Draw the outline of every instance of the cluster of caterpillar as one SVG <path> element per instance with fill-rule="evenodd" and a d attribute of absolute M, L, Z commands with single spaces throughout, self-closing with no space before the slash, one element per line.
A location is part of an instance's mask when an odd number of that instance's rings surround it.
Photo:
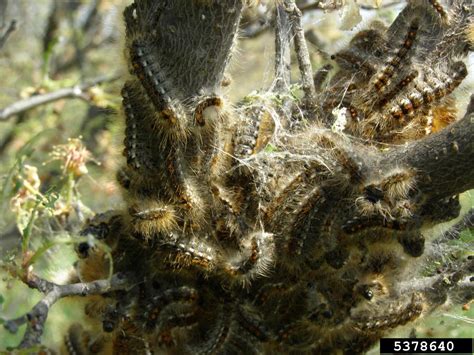
<path fill-rule="evenodd" d="M 461 83 L 467 75 L 466 65 L 457 59 L 467 53 L 470 49 L 469 33 L 472 29 L 469 6 L 458 2 L 449 11 L 436 1 L 410 1 L 388 30 L 378 22 L 374 23 L 371 29 L 360 32 L 353 38 L 348 47 L 330 57 L 342 69 L 329 81 L 327 89 L 331 93 L 322 97 L 322 106 L 329 114 L 334 107 L 346 107 L 348 111 L 348 122 L 344 132 L 375 142 L 384 143 L 399 143 L 409 140 L 416 139 L 439 130 L 456 119 L 455 102 L 448 97 Z M 446 45 L 445 38 L 449 38 L 453 43 L 451 47 Z"/>
<path fill-rule="evenodd" d="M 76 266 L 79 280 L 90 281 L 108 276 L 111 259 L 116 272 L 133 272 L 138 282 L 128 289 L 90 298 L 91 329 L 73 326 L 65 340 L 68 353 L 190 353 L 207 354 L 230 353 L 305 353 L 364 352 L 389 330 L 417 319 L 430 309 L 428 294 L 422 290 L 397 296 L 397 287 L 426 249 L 422 226 L 459 215 L 457 196 L 436 202 L 449 207 L 436 209 L 418 192 L 418 172 L 402 165 L 380 168 L 377 158 L 385 144 L 405 143 L 442 129 L 456 118 L 452 93 L 468 74 L 463 58 L 472 47 L 472 9 L 455 0 L 449 9 L 434 0 L 411 0 L 389 28 L 375 25 L 356 34 L 347 47 L 331 56 L 339 70 L 328 80 L 332 64 L 323 66 L 314 78 L 317 91 L 315 111 L 291 112 L 295 124 L 279 125 L 280 104 L 259 99 L 232 106 L 221 90 L 236 37 L 244 0 L 179 0 L 173 1 L 137 0 L 124 11 L 126 26 L 126 54 L 130 75 L 122 91 L 125 126 L 125 165 L 117 174 L 127 205 L 125 210 L 96 216 L 82 231 L 108 245 L 112 259 L 99 246 L 87 241 L 76 246 L 80 259 Z M 332 131 L 334 109 L 344 108 L 348 123 L 338 132 Z M 447 58 L 439 63 L 437 56 Z"/>

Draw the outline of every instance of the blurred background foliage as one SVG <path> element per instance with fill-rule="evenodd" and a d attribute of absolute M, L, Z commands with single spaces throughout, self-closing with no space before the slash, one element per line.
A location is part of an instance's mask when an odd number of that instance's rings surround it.
<path fill-rule="evenodd" d="M 16 318 L 25 313 L 40 299 L 39 292 L 29 289 L 14 276 L 19 268 L 32 267 L 45 279 L 64 284 L 72 272 L 75 258 L 73 243 L 78 240 L 78 231 L 85 220 L 97 212 L 121 208 L 121 195 L 115 180 L 115 172 L 121 161 L 123 125 L 120 116 L 120 91 L 126 71 L 123 61 L 121 12 L 129 0 L 85 0 L 81 1 L 57 0 L 0 0 L 0 98 L 0 316 L 0 320 Z M 364 27 L 376 17 L 389 22 L 401 8 L 399 2 L 361 1 L 362 11 L 353 0 L 348 0 L 345 8 L 330 12 L 317 9 L 305 14 L 306 32 L 315 68 L 327 64 L 327 54 L 339 49 L 358 30 Z M 232 65 L 232 81 L 228 94 L 234 103 L 245 96 L 271 84 L 273 41 L 268 14 L 262 5 L 253 8 L 245 13 L 241 40 Z M 416 335 L 422 337 L 473 337 L 474 309 L 468 304 L 442 310 L 425 320 L 398 330 L 396 336 Z M 72 321 L 81 321 L 83 313 L 79 298 L 61 300 L 51 311 L 47 322 L 44 343 L 50 347 L 62 342 L 64 331 Z M 9 116 L 3 109 L 19 101 L 53 93 L 67 87 L 73 91 L 68 97 Z M 474 237 L 471 231 L 465 231 L 458 243 L 461 254 L 446 255 L 446 262 L 472 251 Z M 0 327 L 0 351 L 17 345 L 21 339 L 23 328 L 15 335 Z M 472 88 L 472 74 L 459 92 L 461 107 Z M 463 213 L 474 205 L 474 192 L 462 195 Z M 425 233 L 438 234 L 454 221 Z M 325 1 L 338 7 L 342 1 Z M 433 265 L 432 274 L 442 265 Z M 300 1 L 301 6 L 308 6 L 309 1 Z"/>

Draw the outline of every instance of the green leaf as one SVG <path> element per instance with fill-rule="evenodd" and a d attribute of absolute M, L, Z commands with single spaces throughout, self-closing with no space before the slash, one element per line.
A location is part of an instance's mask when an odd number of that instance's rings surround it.
<path fill-rule="evenodd" d="M 474 230 L 466 229 L 460 233 L 459 240 L 463 242 L 469 243 L 474 241 Z"/>
<path fill-rule="evenodd" d="M 54 210 L 55 206 L 55 204 L 58 200 L 60 197 L 59 193 L 56 190 L 56 186 L 51 186 L 44 194 L 42 200 L 39 196 L 36 198 L 40 199 L 44 207 L 51 210 Z"/>
<path fill-rule="evenodd" d="M 277 149 L 274 145 L 273 146 L 270 142 L 264 149 L 265 152 L 269 153 L 276 152 L 277 150 Z"/>

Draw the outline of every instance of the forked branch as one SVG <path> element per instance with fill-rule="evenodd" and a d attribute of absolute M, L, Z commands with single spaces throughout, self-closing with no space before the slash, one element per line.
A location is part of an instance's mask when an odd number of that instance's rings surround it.
<path fill-rule="evenodd" d="M 46 296 L 36 304 L 30 312 L 18 318 L 5 322 L 4 327 L 10 332 L 15 333 L 18 329 L 18 327 L 26 323 L 27 325 L 25 333 L 21 342 L 18 348 L 30 348 L 36 345 L 40 344 L 42 335 L 44 330 L 44 325 L 47 319 L 50 308 L 60 299 L 69 296 L 84 296 L 102 294 L 109 292 L 128 289 L 133 285 L 131 279 L 120 273 L 114 275 L 109 279 L 101 280 L 85 283 L 79 283 L 64 285 L 58 285 L 43 279 L 33 274 L 29 274 L 24 281 L 30 288 L 35 288 Z"/>
<path fill-rule="evenodd" d="M 315 103 L 316 93 L 313 77 L 313 72 L 302 23 L 302 13 L 296 5 L 294 0 L 285 0 L 284 3 L 292 24 L 292 30 L 294 38 L 294 44 L 301 77 L 302 86 L 304 93 L 304 101 L 306 108 L 310 109 L 314 107 Z"/>
<path fill-rule="evenodd" d="M 447 271 L 435 276 L 425 278 L 417 280 L 410 280 L 401 284 L 398 293 L 401 294 L 413 292 L 421 292 L 428 301 L 431 311 L 435 310 L 440 305 L 444 304 L 448 300 L 448 295 L 460 297 L 462 302 L 470 301 L 474 296 L 473 291 L 474 291 L 472 282 L 470 282 L 470 278 L 474 272 L 474 259 L 468 258 L 455 270 Z"/>

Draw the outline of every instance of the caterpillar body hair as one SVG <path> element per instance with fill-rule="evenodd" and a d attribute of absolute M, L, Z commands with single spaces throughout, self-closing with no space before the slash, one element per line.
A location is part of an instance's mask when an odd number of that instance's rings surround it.
<path fill-rule="evenodd" d="M 199 354 L 322 353 L 364 353 L 393 328 L 415 321 L 450 300 L 448 291 L 457 293 L 471 264 L 445 262 L 442 245 L 428 238 L 428 227 L 457 217 L 461 211 L 458 195 L 471 185 L 469 171 L 451 177 L 450 169 L 468 164 L 467 131 L 469 113 L 457 122 L 458 97 L 467 74 L 466 56 L 473 47 L 473 9 L 462 1 L 410 0 L 389 27 L 375 20 L 330 56 L 320 50 L 321 67 L 313 77 L 310 52 L 306 54 L 299 1 L 265 2 L 255 9 L 245 8 L 247 0 L 135 0 L 125 11 L 125 55 L 129 70 L 122 92 L 122 115 L 125 122 L 124 161 L 116 176 L 124 197 L 125 208 L 87 221 L 76 247 L 78 258 L 74 282 L 107 281 L 112 269 L 127 286 L 123 289 L 105 289 L 104 294 L 87 296 L 86 313 L 98 332 L 72 328 L 65 345 L 72 352 Z M 290 43 L 294 39 L 302 86 L 273 86 L 232 105 L 223 88 L 238 33 L 240 18 L 258 10 L 276 30 L 275 83 L 286 82 Z M 440 269 L 440 275 L 419 276 L 426 264 L 425 253 Z"/>
<path fill-rule="evenodd" d="M 223 266 L 226 273 L 230 274 L 233 280 L 244 287 L 248 287 L 253 279 L 266 276 L 270 273 L 274 263 L 275 247 L 275 243 L 273 235 L 265 232 L 257 232 L 247 236 L 245 239 L 243 239 L 240 246 L 241 250 L 226 263 Z"/>
<path fill-rule="evenodd" d="M 423 297 L 417 293 L 413 293 L 409 299 L 402 302 L 398 302 L 394 304 L 387 304 L 388 310 L 387 314 L 381 316 L 366 314 L 354 315 L 352 318 L 355 327 L 363 331 L 381 331 L 391 329 L 400 325 L 403 325 L 420 317 L 425 307 Z"/>
<path fill-rule="evenodd" d="M 140 202 L 129 201 L 128 215 L 133 234 L 138 234 L 146 239 L 155 237 L 163 233 L 169 233 L 176 229 L 178 225 L 178 215 L 173 205 L 168 204 L 154 200 L 140 200 Z"/>

